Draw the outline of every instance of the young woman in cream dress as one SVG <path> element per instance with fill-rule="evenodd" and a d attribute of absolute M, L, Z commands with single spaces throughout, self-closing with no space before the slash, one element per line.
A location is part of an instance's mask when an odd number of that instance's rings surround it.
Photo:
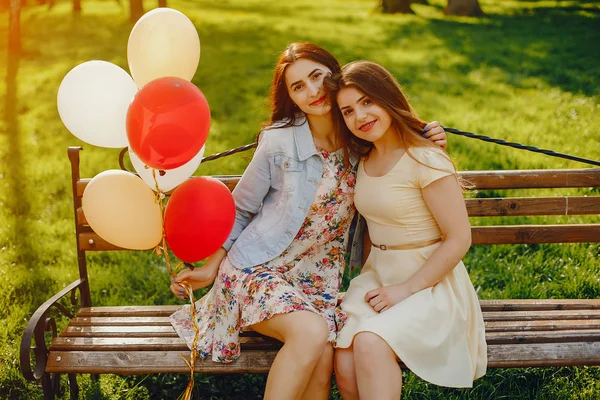
<path fill-rule="evenodd" d="M 484 323 L 477 296 L 461 258 L 466 254 L 471 244 L 470 227 L 464 201 L 453 163 L 444 151 L 419 135 L 425 123 L 416 116 L 392 75 L 382 67 L 370 62 L 361 61 L 350 64 L 326 83 L 341 113 L 338 117 L 347 124 L 347 143 L 353 153 L 361 156 L 355 189 L 355 207 L 367 219 L 370 252 L 360 275 L 352 280 L 338 312 L 340 330 L 336 342 L 335 369 L 338 386 L 344 399 L 399 399 L 401 392 L 402 374 L 398 363 L 399 359 L 418 376 L 434 384 L 451 387 L 471 387 L 474 380 L 486 373 L 487 359 Z"/>

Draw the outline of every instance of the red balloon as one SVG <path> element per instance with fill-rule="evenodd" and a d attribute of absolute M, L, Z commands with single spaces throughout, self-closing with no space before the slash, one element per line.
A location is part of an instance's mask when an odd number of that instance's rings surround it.
<path fill-rule="evenodd" d="M 208 177 L 194 177 L 189 179 L 174 190 L 165 209 L 164 223 L 166 239 L 170 248 L 179 259 L 186 262 L 194 262 L 202 260 L 212 254 L 221 247 L 229 236 L 234 225 L 236 212 L 234 199 L 229 189 L 219 180 Z"/>
<path fill-rule="evenodd" d="M 166 170 L 176 168 L 183 165 L 192 159 L 200 150 L 205 143 L 208 135 L 210 124 L 210 112 L 208 103 L 202 92 L 193 84 L 183 79 L 175 77 L 163 77 L 150 82 L 139 90 L 132 101 L 127 112 L 126 125 L 127 134 L 131 150 L 149 167 Z"/>

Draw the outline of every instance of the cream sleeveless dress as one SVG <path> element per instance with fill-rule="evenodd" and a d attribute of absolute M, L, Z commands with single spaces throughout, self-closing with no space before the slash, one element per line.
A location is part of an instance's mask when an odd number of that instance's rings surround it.
<path fill-rule="evenodd" d="M 336 344 L 338 348 L 350 348 L 355 335 L 360 332 L 372 332 L 383 338 L 407 367 L 421 378 L 437 385 L 451 387 L 472 387 L 473 380 L 485 375 L 487 364 L 487 352 L 484 323 L 478 298 L 462 261 L 436 285 L 421 291 L 379 314 L 364 300 L 365 293 L 376 288 L 406 281 L 426 262 L 440 245 L 439 242 L 425 247 L 407 250 L 382 250 L 373 246 L 360 275 L 352 280 L 338 312 L 339 331 Z M 365 173 L 363 163 L 359 165 L 355 190 L 355 207 L 366 218 L 372 243 L 390 246 L 421 243 L 441 238 L 441 231 L 422 197 L 422 189 L 431 183 L 454 172 L 454 166 L 439 148 L 413 147 L 409 150 L 413 157 L 432 168 L 420 164 L 405 153 L 389 173 L 380 177 L 371 177 Z"/>

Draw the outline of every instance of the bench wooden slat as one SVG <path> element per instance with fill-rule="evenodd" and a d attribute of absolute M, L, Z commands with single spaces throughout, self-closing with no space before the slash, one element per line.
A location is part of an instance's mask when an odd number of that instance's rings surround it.
<path fill-rule="evenodd" d="M 461 171 L 460 175 L 474 185 L 474 189 L 479 190 L 484 190 L 546 188 L 577 188 L 596 187 L 600 186 L 600 168 L 586 168 L 584 169 L 556 170 L 549 169 L 539 170 L 468 171 Z"/>
<path fill-rule="evenodd" d="M 554 243 L 598 242 L 600 242 L 600 224 L 566 224 L 562 225 L 544 225 L 480 226 L 472 227 L 472 243 L 476 245 L 487 244 L 531 244 Z"/>
<path fill-rule="evenodd" d="M 541 320 L 562 320 L 585 319 L 600 319 L 600 310 L 553 310 L 551 311 L 505 311 L 483 312 L 484 320 L 487 321 L 518 321 Z"/>
<path fill-rule="evenodd" d="M 141 350 L 150 351 L 175 350 L 183 351 L 188 350 L 186 342 L 178 336 L 168 337 L 124 337 L 58 337 L 53 340 L 50 347 L 50 351 L 124 351 L 122 350 L 135 351 Z"/>
<path fill-rule="evenodd" d="M 175 351 L 107 351 L 73 352 L 51 351 L 49 355 L 46 372 L 55 373 L 113 373 L 126 375 L 161 372 L 184 373 L 189 372 L 184 360 L 189 356 L 189 352 Z M 560 343 L 506 344 L 488 346 L 488 368 L 505 367 L 600 365 L 600 342 L 590 342 Z M 242 352 L 238 360 L 228 364 L 216 363 L 208 359 L 197 359 L 195 367 L 195 372 L 216 373 L 267 373 L 278 350 L 248 350 Z"/>
<path fill-rule="evenodd" d="M 100 338 L 119 337 L 178 337 L 172 325 L 157 326 L 157 325 L 136 326 L 126 325 L 109 325 L 77 326 L 69 325 L 63 331 L 61 337 L 96 337 Z M 543 320 L 507 320 L 493 321 L 485 320 L 486 332 L 509 332 L 536 331 L 579 330 L 591 330 L 600 329 L 600 319 L 581 319 L 561 320 L 545 319 Z M 259 336 L 257 335 L 250 335 L 246 334 L 245 336 Z"/>
<path fill-rule="evenodd" d="M 468 180 L 473 186 L 473 190 L 514 189 L 557 188 L 577 188 L 600 187 L 600 168 L 587 168 L 583 169 L 555 170 L 552 169 L 534 170 L 500 170 L 478 171 L 462 171 L 458 174 Z M 230 190 L 234 189 L 240 179 L 240 175 L 229 175 L 227 176 L 213 176 L 227 185 Z M 88 178 L 77 181 L 76 186 L 77 197 L 81 197 L 87 185 L 91 179 Z"/>
<path fill-rule="evenodd" d="M 496 299 L 492 300 L 479 300 L 483 312 L 512 311 L 539 311 L 562 310 L 600 310 L 600 299 Z M 161 306 L 111 306 L 81 307 L 77 313 L 77 317 L 168 317 L 174 312 L 180 309 L 183 305 L 163 305 Z"/>
<path fill-rule="evenodd" d="M 531 244 L 554 243 L 595 242 L 600 242 L 600 224 L 565 224 L 563 225 L 525 225 L 521 226 L 517 225 L 505 226 L 476 226 L 472 227 L 472 242 L 474 245 L 511 244 Z M 83 251 L 127 250 L 109 243 L 93 232 L 84 232 L 79 235 L 79 246 Z"/>
<path fill-rule="evenodd" d="M 91 326 L 69 325 L 62 331 L 61 336 L 68 337 L 141 337 L 145 338 L 154 336 L 161 337 L 176 337 L 177 335 L 173 327 L 170 324 L 166 325 L 95 325 Z M 241 331 L 240 336 L 251 337 L 263 337 L 247 327 Z"/>
<path fill-rule="evenodd" d="M 189 351 L 188 347 L 184 339 L 177 336 L 171 337 L 128 337 L 58 337 L 53 340 L 50 349 L 52 351 L 142 351 L 157 351 L 170 350 Z M 260 349 L 267 350 L 280 348 L 282 344 L 277 340 L 261 336 L 259 337 L 241 337 L 240 342 L 243 349 Z"/>
<path fill-rule="evenodd" d="M 573 196 L 569 197 L 524 198 L 486 198 L 466 199 L 465 202 L 469 216 L 474 217 L 499 216 L 525 216 L 548 215 L 577 215 L 600 214 L 600 203 L 596 197 Z"/>
<path fill-rule="evenodd" d="M 485 321 L 486 331 L 494 332 L 501 331 L 552 330 L 579 329 L 600 329 L 600 319 L 575 319 L 573 320 L 537 320 L 531 321 L 527 320 L 521 321 Z M 108 325 L 106 326 L 68 326 L 63 332 L 62 336 L 89 336 L 106 337 L 129 336 L 157 335 L 164 336 L 174 336 L 176 334 L 172 326 L 168 325 L 164 326 L 138 326 Z"/>
<path fill-rule="evenodd" d="M 58 337 L 54 339 L 50 347 L 50 351 L 157 351 L 170 350 L 187 351 L 188 347 L 184 340 L 178 336 L 170 337 L 128 337 Z M 486 332 L 486 340 L 488 345 L 501 344 L 540 343 L 556 343 L 590 341 L 600 341 L 600 329 L 588 330 L 532 331 L 518 332 Z M 261 336 L 259 337 L 241 337 L 240 342 L 243 349 L 260 349 L 267 350 L 281 348 L 281 343 L 274 339 Z"/>
<path fill-rule="evenodd" d="M 588 330 L 569 330 L 547 331 L 533 331 L 511 332 L 486 332 L 486 341 L 488 345 L 495 344 L 508 344 L 531 343 L 556 343 L 590 341 L 600 341 L 600 329 L 590 329 Z"/>
<path fill-rule="evenodd" d="M 120 337 L 124 336 L 135 337 L 153 337 L 178 336 L 172 326 L 68 326 L 62 331 L 61 336 L 68 337 Z"/>
<path fill-rule="evenodd" d="M 503 216 L 526 216 L 549 215 L 579 215 L 600 214 L 600 203 L 595 197 L 575 196 L 568 197 L 522 198 L 482 198 L 466 199 L 465 202 L 469 216 L 474 217 Z M 76 211 L 77 224 L 85 227 L 88 223 L 81 206 Z"/>
<path fill-rule="evenodd" d="M 552 311 L 505 311 L 483 312 L 484 321 L 520 321 L 543 320 L 564 320 L 587 319 L 600 319 L 600 310 L 556 310 Z M 114 317 L 78 317 L 71 319 L 69 326 L 75 326 L 171 326 L 169 317 L 158 316 L 156 317 Z"/>
<path fill-rule="evenodd" d="M 78 240 L 81 251 L 96 251 L 119 250 L 127 250 L 125 249 L 114 245 L 106 241 L 99 236 L 95 233 L 91 232 L 84 232 L 79 235 Z"/>
<path fill-rule="evenodd" d="M 69 326 L 171 326 L 169 317 L 135 317 L 130 317 L 77 317 L 72 319 Z"/>
<path fill-rule="evenodd" d="M 469 216 L 474 217 L 507 216 L 575 215 L 587 215 L 600 214 L 600 203 L 595 197 L 575 196 L 565 197 L 527 198 L 497 198 L 465 199 L 465 202 Z M 82 208 L 77 208 L 77 224 L 81 226 L 87 226 L 88 223 Z"/>
<path fill-rule="evenodd" d="M 493 300 L 480 300 L 480 303 L 482 311 L 533 311 L 556 310 L 585 310 L 600 309 L 600 299 L 495 299 Z"/>
<path fill-rule="evenodd" d="M 517 344 L 488 345 L 488 367 L 493 368 L 518 367 L 571 366 L 577 366 L 582 365 L 595 366 L 600 365 L 600 342 L 592 342 L 562 343 Z"/>
<path fill-rule="evenodd" d="M 96 374 L 107 373 L 129 375 L 151 373 L 188 373 L 189 369 L 184 360 L 188 360 L 189 352 L 173 351 L 117 351 L 101 352 L 97 351 L 91 352 L 68 352 L 54 351 L 50 353 L 46 367 L 46 372 L 77 373 L 89 373 Z M 195 372 L 216 373 L 267 373 L 277 353 L 277 350 L 249 350 L 242 352 L 240 356 L 235 362 L 226 364 L 214 362 L 209 358 L 196 360 Z"/>
<path fill-rule="evenodd" d="M 539 331 L 562 330 L 598 329 L 600 329 L 600 319 L 581 319 L 579 320 L 547 320 L 525 321 L 485 321 L 486 332 L 528 331 Z"/>
<path fill-rule="evenodd" d="M 233 190 L 239 181 L 241 175 L 226 175 L 220 176 L 212 175 L 211 177 L 218 179 L 222 182 L 228 187 L 230 191 L 234 191 Z M 91 178 L 81 178 L 76 183 L 76 191 L 77 197 L 82 198 L 83 194 L 86 187 L 91 180 Z"/>
<path fill-rule="evenodd" d="M 81 307 L 77 313 L 77 317 L 160 317 L 167 317 L 179 309 L 184 305 L 164 305 L 162 306 L 113 306 L 87 307 Z"/>
<path fill-rule="evenodd" d="M 128 337 L 132 338 L 137 337 L 144 338 L 156 336 L 157 337 L 177 337 L 175 330 L 170 326 L 124 326 L 70 326 L 65 329 L 61 335 L 63 337 L 87 337 L 109 338 Z M 511 332 L 518 333 L 526 331 L 546 331 L 569 330 L 593 330 L 600 329 L 600 319 L 583 319 L 579 320 L 547 320 L 525 321 L 485 321 L 486 332 Z M 241 336 L 244 337 L 261 337 L 254 332 L 244 331 Z"/>

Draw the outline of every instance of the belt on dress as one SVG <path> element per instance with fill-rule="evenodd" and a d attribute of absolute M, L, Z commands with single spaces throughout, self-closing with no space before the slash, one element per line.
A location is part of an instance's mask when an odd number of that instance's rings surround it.
<path fill-rule="evenodd" d="M 437 238 L 430 240 L 421 242 L 413 243 L 409 243 L 401 245 L 392 245 L 388 246 L 386 245 L 382 245 L 372 244 L 372 246 L 380 249 L 381 250 L 403 250 L 416 249 L 426 247 L 432 245 L 441 241 L 441 238 Z"/>

